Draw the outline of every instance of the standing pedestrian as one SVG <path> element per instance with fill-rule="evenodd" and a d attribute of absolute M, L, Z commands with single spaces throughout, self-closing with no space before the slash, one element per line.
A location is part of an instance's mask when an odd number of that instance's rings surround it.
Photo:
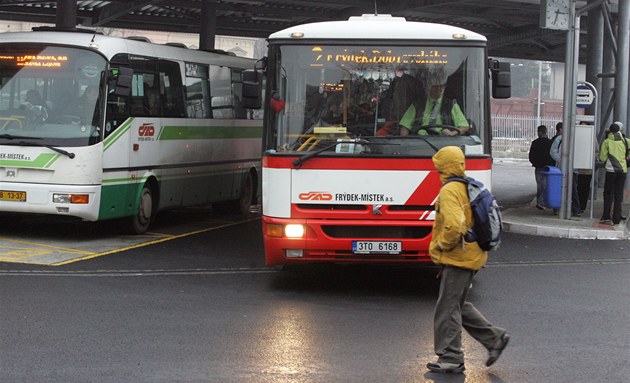
<path fill-rule="evenodd" d="M 603 224 L 619 224 L 621 220 L 625 220 L 627 218 L 622 216 L 623 191 L 628 168 L 626 161 L 628 156 L 630 141 L 625 137 L 621 131 L 623 124 L 617 120 L 610 126 L 608 136 L 602 144 L 600 152 L 600 160 L 605 162 L 606 173 L 603 193 L 604 201 L 604 208 L 600 222 Z M 611 219 L 611 207 L 612 209 L 612 222 Z"/>
<path fill-rule="evenodd" d="M 556 162 L 556 166 L 561 169 L 562 167 L 561 161 L 562 137 L 563 127 L 562 122 L 558 122 L 556 126 L 556 135 L 551 139 L 552 143 L 549 154 Z M 580 217 L 580 203 L 578 191 L 578 171 L 574 169 L 573 171 L 571 201 L 571 210 L 572 216 Z M 557 209 L 554 209 L 554 214 L 557 214 Z"/>
<path fill-rule="evenodd" d="M 546 167 L 555 165 L 554 159 L 550 156 L 550 152 L 552 141 L 547 136 L 547 127 L 544 125 L 540 125 L 537 129 L 538 138 L 533 141 L 532 142 L 529 153 L 529 161 L 535 169 L 535 178 L 537 186 L 536 207 L 540 210 L 545 210 L 544 195 L 545 186 L 546 179 L 544 174 L 547 169 Z"/>
<path fill-rule="evenodd" d="M 467 191 L 467 185 L 460 182 L 450 182 L 444 185 L 447 179 L 454 176 L 465 177 L 465 158 L 461 148 L 454 146 L 448 146 L 439 150 L 432 158 L 443 185 L 435 205 L 436 213 L 429 253 L 434 263 L 442 266 L 439 293 L 434 315 L 434 350 L 438 357 L 437 361 L 428 363 L 427 368 L 436 373 L 460 373 L 464 371 L 464 356 L 461 339 L 462 327 L 489 351 L 486 367 L 495 363 L 508 343 L 509 337 L 505 329 L 494 326 L 466 299 L 474 275 L 487 262 L 487 252 L 482 250 L 475 241 L 466 241 L 464 237 L 468 229 L 472 227 L 473 219 Z"/>

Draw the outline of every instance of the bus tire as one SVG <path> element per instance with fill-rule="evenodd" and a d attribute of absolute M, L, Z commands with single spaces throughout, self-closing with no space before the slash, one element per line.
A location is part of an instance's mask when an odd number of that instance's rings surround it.
<path fill-rule="evenodd" d="M 254 183 L 252 174 L 253 173 L 249 172 L 245 180 L 242 191 L 241 196 L 238 201 L 238 213 L 242 215 L 249 215 L 255 191 L 255 183 Z"/>
<path fill-rule="evenodd" d="M 216 213 L 223 214 L 235 214 L 247 216 L 249 215 L 255 193 L 255 185 L 254 178 L 251 171 L 247 173 L 239 199 L 227 201 L 216 202 L 212 204 L 213 209 Z"/>
<path fill-rule="evenodd" d="M 145 184 L 141 191 L 138 203 L 138 208 L 136 212 L 129 220 L 129 230 L 131 234 L 141 234 L 147 231 L 153 219 L 154 210 L 153 195 L 151 187 L 147 184 Z"/>

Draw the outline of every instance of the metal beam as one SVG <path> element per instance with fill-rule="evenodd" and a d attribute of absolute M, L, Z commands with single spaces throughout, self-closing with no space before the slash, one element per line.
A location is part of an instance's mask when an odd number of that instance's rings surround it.
<path fill-rule="evenodd" d="M 148 5 L 157 5 L 163 1 L 161 0 L 138 0 L 122 3 L 112 3 L 95 11 L 95 14 L 92 19 L 92 26 L 96 27 L 105 25 L 105 24 L 122 16 L 127 15 L 130 13 Z"/>

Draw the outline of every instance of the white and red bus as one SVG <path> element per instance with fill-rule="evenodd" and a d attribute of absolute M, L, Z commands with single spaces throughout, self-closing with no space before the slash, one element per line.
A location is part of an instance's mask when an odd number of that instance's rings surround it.
<path fill-rule="evenodd" d="M 450 145 L 460 146 L 465 151 L 467 173 L 490 187 L 492 163 L 489 97 L 508 98 L 510 91 L 509 64 L 488 59 L 486 38 L 476 33 L 449 25 L 414 22 L 388 15 L 363 15 L 349 20 L 298 25 L 272 34 L 268 40 L 269 48 L 265 71 L 266 89 L 263 135 L 263 232 L 266 263 L 272 265 L 320 262 L 426 262 L 440 181 L 430 158 L 439 148 Z M 422 113 L 409 114 L 411 104 L 419 111 L 427 101 L 431 86 L 438 83 L 441 90 L 441 109 L 436 109 L 429 122 L 423 120 Z"/>

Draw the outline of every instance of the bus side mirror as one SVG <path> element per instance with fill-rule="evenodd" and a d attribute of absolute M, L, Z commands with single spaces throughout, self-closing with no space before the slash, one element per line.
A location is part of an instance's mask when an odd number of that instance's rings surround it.
<path fill-rule="evenodd" d="M 500 62 L 496 60 L 489 60 L 489 64 L 492 75 L 492 97 L 496 99 L 506 99 L 511 97 L 511 72 L 510 63 L 506 62 Z"/>
<path fill-rule="evenodd" d="M 113 87 L 114 89 L 114 94 L 120 96 L 130 96 L 131 92 L 133 71 L 132 69 L 124 67 L 117 68 L 113 68 L 110 72 L 110 78 L 114 83 Z"/>
<path fill-rule="evenodd" d="M 262 106 L 262 71 L 254 69 L 249 69 L 244 71 L 243 72 L 243 88 L 242 97 L 243 95 L 242 106 L 246 109 L 260 109 Z"/>

